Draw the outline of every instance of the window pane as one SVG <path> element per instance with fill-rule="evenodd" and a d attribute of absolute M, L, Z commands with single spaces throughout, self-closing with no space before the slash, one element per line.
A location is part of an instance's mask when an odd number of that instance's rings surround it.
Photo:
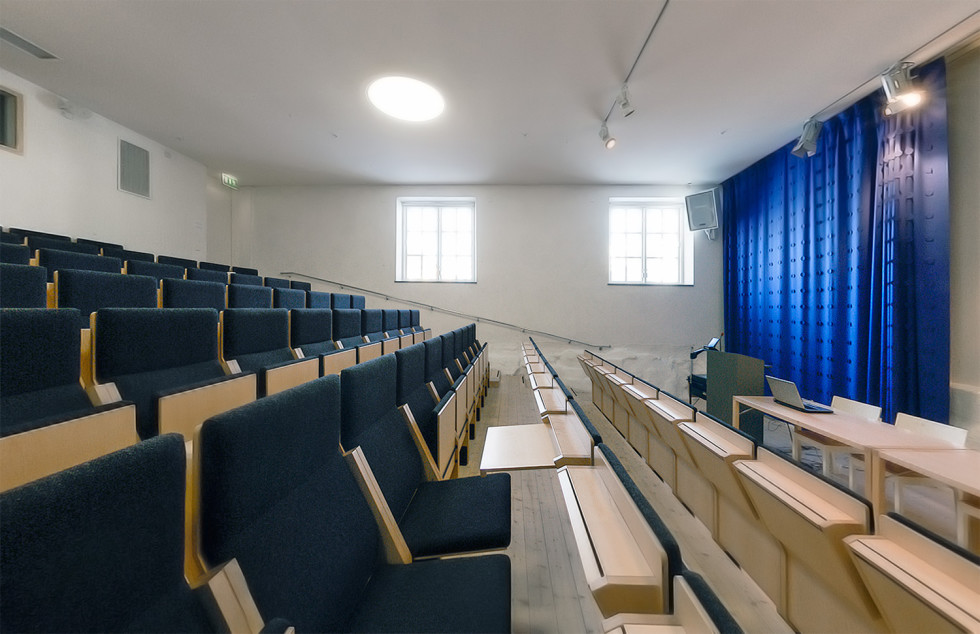
<path fill-rule="evenodd" d="M 422 269 L 420 279 L 429 280 L 438 280 L 438 273 L 437 258 L 434 256 L 427 256 L 422 258 Z"/>
<path fill-rule="evenodd" d="M 628 234 L 625 236 L 626 240 L 626 244 L 625 255 L 629 257 L 634 257 L 638 258 L 643 256 L 642 234 Z"/>
<path fill-rule="evenodd" d="M 627 210 L 626 219 L 626 231 L 633 233 L 641 233 L 643 229 L 642 226 L 642 210 L 635 208 Z"/>
<path fill-rule="evenodd" d="M 422 271 L 422 256 L 409 256 L 406 260 L 406 275 L 408 279 L 420 279 Z"/>
<path fill-rule="evenodd" d="M 626 213 L 624 208 L 612 208 L 610 212 L 610 233 L 613 234 L 626 232 Z"/>
<path fill-rule="evenodd" d="M 458 209 L 457 220 L 457 231 L 471 233 L 473 228 L 472 209 L 463 207 Z"/>
<path fill-rule="evenodd" d="M 415 231 L 407 232 L 405 245 L 406 255 L 421 255 L 422 249 L 422 236 L 421 232 Z"/>
<path fill-rule="evenodd" d="M 610 259 L 610 281 L 615 282 L 626 282 L 626 259 L 621 257 L 615 257 Z"/>
<path fill-rule="evenodd" d="M 423 230 L 430 232 L 438 232 L 438 210 L 431 207 L 427 207 L 423 209 Z"/>
<path fill-rule="evenodd" d="M 475 281 L 474 207 L 471 200 L 460 199 L 453 201 L 416 202 L 405 200 L 399 201 L 401 212 L 401 227 L 400 242 L 401 258 L 398 273 L 400 280 L 449 281 Z"/>
<path fill-rule="evenodd" d="M 457 210 L 454 208 L 443 209 L 442 218 L 442 232 L 455 232 L 457 227 Z"/>
<path fill-rule="evenodd" d="M 626 281 L 631 282 L 643 282 L 642 263 L 642 258 L 628 258 L 626 261 Z"/>

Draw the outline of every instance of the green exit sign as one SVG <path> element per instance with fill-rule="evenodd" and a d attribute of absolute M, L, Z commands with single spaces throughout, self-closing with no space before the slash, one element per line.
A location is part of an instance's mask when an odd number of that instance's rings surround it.
<path fill-rule="evenodd" d="M 229 188 L 237 190 L 238 188 L 238 179 L 230 174 L 222 173 L 222 183 Z"/>

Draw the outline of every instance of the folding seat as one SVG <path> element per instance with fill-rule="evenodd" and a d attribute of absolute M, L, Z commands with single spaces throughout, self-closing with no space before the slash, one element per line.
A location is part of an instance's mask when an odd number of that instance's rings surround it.
<path fill-rule="evenodd" d="M 420 319 L 420 311 L 416 309 L 410 310 L 411 316 L 411 321 L 414 332 L 422 334 L 422 340 L 428 339 L 431 335 L 431 329 L 426 329 L 421 326 Z"/>
<path fill-rule="evenodd" d="M 227 302 L 228 308 L 272 308 L 273 304 L 273 289 L 259 286 L 231 284 L 227 286 Z"/>
<path fill-rule="evenodd" d="M 387 338 L 391 340 L 384 348 L 385 353 L 391 352 L 401 347 L 403 341 L 399 323 L 399 311 L 396 309 L 384 309 L 382 312 L 382 329 Z M 411 339 L 406 343 L 411 344 Z"/>
<path fill-rule="evenodd" d="M 331 309 L 331 294 L 329 293 L 317 291 L 309 291 L 307 295 L 307 308 L 326 309 Z"/>
<path fill-rule="evenodd" d="M 231 268 L 231 272 L 236 273 L 247 275 L 258 276 L 259 274 L 258 270 L 252 267 L 232 266 Z"/>
<path fill-rule="evenodd" d="M 263 281 L 263 285 L 267 287 L 276 288 L 283 288 L 287 289 L 291 288 L 289 279 L 281 278 L 269 277 L 265 277 Z"/>
<path fill-rule="evenodd" d="M 102 246 L 102 256 L 116 257 L 124 261 L 139 261 L 152 263 L 156 260 L 152 253 L 127 250 L 120 247 L 110 247 Z"/>
<path fill-rule="evenodd" d="M 414 423 L 437 467 L 437 473 L 444 478 L 450 469 L 456 449 L 455 415 L 449 420 L 437 417 L 436 408 L 441 400 L 425 379 L 425 371 L 426 361 L 424 344 L 420 343 L 395 351 L 397 366 L 397 390 L 396 401 L 406 419 Z"/>
<path fill-rule="evenodd" d="M 375 358 L 381 355 L 381 342 L 370 343 L 364 340 L 362 328 L 362 311 L 353 309 L 333 309 L 333 315 L 334 341 L 344 348 L 357 350 L 358 363 Z"/>
<path fill-rule="evenodd" d="M 42 248 L 37 251 L 37 265 L 47 268 L 48 276 L 48 282 L 54 282 L 54 271 L 65 270 L 85 270 L 119 274 L 122 270 L 122 261 L 117 258 L 107 257 L 54 249 L 48 249 Z"/>
<path fill-rule="evenodd" d="M 30 249 L 35 252 L 40 249 L 53 249 L 83 254 L 96 255 L 100 255 L 100 247 L 90 244 L 81 244 L 65 240 L 49 238 L 37 236 L 28 236 L 27 240 L 27 244 Z"/>
<path fill-rule="evenodd" d="M 226 272 L 212 270 L 199 268 L 188 267 L 186 270 L 186 279 L 198 281 L 208 281 L 226 284 L 228 283 L 228 273 Z"/>
<path fill-rule="evenodd" d="M 164 264 L 170 264 L 180 266 L 185 269 L 197 268 L 198 262 L 194 260 L 166 255 L 158 255 L 156 262 Z"/>
<path fill-rule="evenodd" d="M 5 243 L 0 243 L 0 262 L 12 264 L 27 265 L 31 264 L 32 254 L 30 248 L 24 245 Z"/>
<path fill-rule="evenodd" d="M 331 293 L 331 308 L 335 310 L 338 309 L 351 309 L 351 297 L 349 294 Z"/>
<path fill-rule="evenodd" d="M 236 564 L 220 569 L 212 580 L 214 591 L 192 590 L 184 578 L 181 557 L 183 542 L 185 452 L 183 440 L 176 436 L 164 436 L 123 449 L 0 495 L 0 568 L 0 593 L 3 597 L 0 626 L 3 631 L 198 632 L 238 631 L 247 623 L 257 631 L 264 625 L 244 585 L 230 586 L 238 576 L 227 574 Z M 288 624 L 280 620 L 268 623 L 269 631 L 284 631 Z M 238 593 L 227 603 L 229 588 Z"/>
<path fill-rule="evenodd" d="M 55 273 L 55 306 L 75 308 L 80 311 L 79 328 L 89 328 L 91 314 L 102 308 L 118 307 L 137 308 L 154 308 L 158 306 L 156 278 L 145 276 L 77 270 L 62 270 Z"/>
<path fill-rule="evenodd" d="M 361 327 L 361 331 L 366 341 L 380 344 L 381 354 L 387 354 L 393 352 L 399 348 L 399 342 L 397 336 L 387 332 L 384 326 L 384 311 L 380 309 L 366 309 L 360 310 L 362 323 Z"/>
<path fill-rule="evenodd" d="M 373 500 L 385 512 L 386 507 L 397 524 L 397 529 L 414 558 L 504 548 L 510 543 L 511 513 L 510 475 L 502 473 L 479 477 L 440 480 L 436 465 L 429 460 L 419 445 L 421 439 L 413 435 L 397 406 L 397 362 L 394 355 L 386 355 L 346 369 L 341 374 L 341 392 L 342 410 L 340 443 L 346 449 L 359 448 L 363 454 L 362 476 L 369 480 L 376 480 L 380 497 Z"/>
<path fill-rule="evenodd" d="M 250 373 L 227 376 L 219 360 L 218 311 L 204 308 L 170 308 L 138 309 L 110 308 L 97 311 L 95 319 L 93 354 L 95 380 L 102 385 L 111 383 L 122 397 L 136 403 L 137 427 L 141 438 L 148 438 L 162 433 L 177 432 L 189 439 L 195 427 L 209 416 L 256 399 L 256 376 Z"/>
<path fill-rule="evenodd" d="M 6 244 L 17 245 L 24 245 L 25 240 L 23 236 L 6 232 L 0 232 L 0 243 Z"/>
<path fill-rule="evenodd" d="M 361 295 L 351 295 L 350 304 L 351 309 L 365 309 L 366 307 L 365 297 Z"/>
<path fill-rule="evenodd" d="M 137 442 L 134 405 L 118 402 L 101 406 L 93 404 L 80 382 L 80 349 L 79 312 L 74 309 L 30 309 L 4 308 L 0 313 L 0 459 L 0 490 L 5 490 Z"/>
<path fill-rule="evenodd" d="M 229 283 L 234 284 L 258 286 L 263 286 L 263 277 L 256 275 L 251 275 L 235 272 L 231 272 L 229 276 Z"/>
<path fill-rule="evenodd" d="M 258 375 L 258 392 L 260 396 L 272 394 L 319 377 L 320 365 L 318 359 L 297 359 L 289 345 L 289 311 L 282 309 L 240 309 L 230 308 L 221 312 L 221 345 L 222 359 L 233 372 L 241 371 L 254 372 Z"/>
<path fill-rule="evenodd" d="M 287 615 L 298 631 L 510 632 L 510 565 L 507 556 L 494 555 L 410 563 L 383 538 L 349 462 L 356 459 L 356 451 L 346 458 L 337 450 L 340 436 L 340 379 L 330 375 L 208 420 L 200 430 L 201 527 L 203 559 L 210 564 L 235 558 L 243 571 L 257 605 L 263 613 Z"/>
<path fill-rule="evenodd" d="M 290 280 L 289 287 L 292 289 L 307 291 L 307 292 L 312 291 L 312 287 L 311 283 L 307 282 L 294 280 Z"/>
<path fill-rule="evenodd" d="M 454 389 L 454 381 L 451 375 L 445 368 L 443 357 L 444 338 L 440 336 L 422 342 L 426 353 L 426 382 L 431 383 L 436 394 L 441 398 Z"/>
<path fill-rule="evenodd" d="M 203 261 L 201 261 L 197 267 L 201 269 L 226 273 L 231 273 L 231 266 L 223 264 Z"/>
<path fill-rule="evenodd" d="M 42 267 L 14 264 L 0 263 L 0 308 L 47 308 L 47 293 L 46 270 Z"/>
<path fill-rule="evenodd" d="M 103 254 L 106 249 L 122 250 L 123 246 L 120 244 L 91 239 L 81 238 L 76 238 L 75 242 L 79 244 L 84 244 L 96 246 Z"/>
<path fill-rule="evenodd" d="M 163 264 L 151 261 L 137 260 L 127 260 L 125 263 L 125 272 L 130 275 L 141 275 L 154 277 L 158 282 L 164 279 L 183 279 L 185 274 L 185 269 L 177 265 L 173 265 Z"/>
<path fill-rule="evenodd" d="M 200 281 L 164 278 L 161 283 L 162 307 L 167 308 L 210 308 L 219 311 L 226 309 L 226 285 L 218 282 Z"/>
<path fill-rule="evenodd" d="M 333 340 L 333 312 L 329 309 L 308 309 L 293 309 L 290 314 L 290 345 L 301 352 L 304 357 L 318 357 L 320 361 L 320 375 L 338 374 L 341 370 L 357 363 L 357 349 L 338 349 Z"/>
<path fill-rule="evenodd" d="M 288 289 L 289 288 L 273 288 L 273 308 L 300 309 L 306 309 L 306 295 L 305 291 Z"/>

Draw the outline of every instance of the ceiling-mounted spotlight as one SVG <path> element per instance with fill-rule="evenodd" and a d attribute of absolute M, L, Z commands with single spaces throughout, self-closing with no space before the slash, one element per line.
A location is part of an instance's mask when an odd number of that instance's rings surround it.
<path fill-rule="evenodd" d="M 624 84 L 617 99 L 617 102 L 621 110 L 624 117 L 628 117 L 634 113 L 635 109 L 631 106 L 628 89 L 628 85 Z"/>
<path fill-rule="evenodd" d="M 610 136 L 607 125 L 604 121 L 600 128 L 599 135 L 602 140 L 604 145 L 606 149 L 612 149 L 616 144 L 616 139 Z"/>
<path fill-rule="evenodd" d="M 817 141 L 824 123 L 814 118 L 809 118 L 804 124 L 802 133 L 797 143 L 790 152 L 797 157 L 812 156 L 816 153 Z"/>
<path fill-rule="evenodd" d="M 920 104 L 923 98 L 923 92 L 916 87 L 911 76 L 911 70 L 915 64 L 911 62 L 898 62 L 881 75 L 881 79 L 887 101 L 884 111 L 884 115 L 893 115 Z"/>

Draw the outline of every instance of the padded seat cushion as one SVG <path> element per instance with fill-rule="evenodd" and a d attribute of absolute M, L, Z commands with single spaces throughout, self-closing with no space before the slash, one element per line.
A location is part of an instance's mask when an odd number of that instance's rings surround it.
<path fill-rule="evenodd" d="M 416 562 L 409 565 L 382 566 L 373 576 L 352 619 L 347 625 L 347 631 L 362 632 L 402 632 L 408 629 L 419 632 L 511 632 L 510 559 L 504 555 L 490 555 L 480 557 Z"/>
<path fill-rule="evenodd" d="M 83 389 L 77 380 L 74 384 L 56 386 L 31 392 L 1 397 L 0 402 L 0 437 L 19 433 L 44 426 L 95 411 L 94 407 Z"/>
<path fill-rule="evenodd" d="M 330 341 L 323 341 L 325 342 L 307 344 L 300 347 L 305 357 L 309 357 L 334 353 L 338 351 L 334 342 Z"/>
<path fill-rule="evenodd" d="M 19 244 L 4 243 L 0 243 L 0 262 L 4 263 L 21 265 L 25 266 L 29 265 L 32 252 L 30 248 L 25 245 Z"/>
<path fill-rule="evenodd" d="M 447 553 L 485 550 L 508 547 L 511 539 L 511 479 L 509 473 L 496 473 L 481 477 L 472 477 L 421 483 L 399 524 L 407 544 L 414 557 L 434 556 Z"/>

